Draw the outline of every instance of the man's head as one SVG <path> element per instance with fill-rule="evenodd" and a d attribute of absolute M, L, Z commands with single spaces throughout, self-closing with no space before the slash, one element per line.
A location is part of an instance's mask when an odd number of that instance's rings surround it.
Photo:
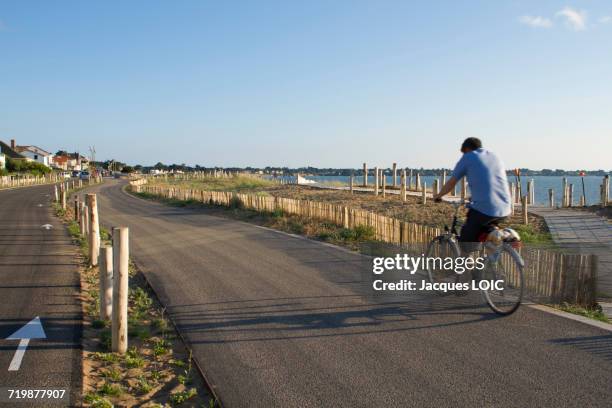
<path fill-rule="evenodd" d="M 461 146 L 461 152 L 463 153 L 467 153 L 478 149 L 482 147 L 482 143 L 479 138 L 471 137 L 466 139 L 465 139 Z"/>

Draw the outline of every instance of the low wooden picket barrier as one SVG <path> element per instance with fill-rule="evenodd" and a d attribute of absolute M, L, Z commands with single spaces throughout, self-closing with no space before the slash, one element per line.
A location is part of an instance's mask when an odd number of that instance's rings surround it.
<path fill-rule="evenodd" d="M 65 180 L 62 175 L 55 173 L 45 175 L 40 176 L 20 175 L 18 176 L 14 175 L 4 176 L 0 176 L 0 188 L 10 188 L 39 185 L 54 183 Z"/>
<path fill-rule="evenodd" d="M 408 245 L 428 242 L 442 233 L 441 229 L 409 222 L 350 207 L 321 202 L 260 195 L 251 193 L 222 192 L 149 185 L 146 179 L 130 181 L 133 191 L 144 193 L 163 198 L 199 202 L 222 206 L 231 206 L 238 205 L 244 208 L 262 212 L 282 211 L 287 214 L 296 215 L 327 221 L 346 228 L 364 226 L 372 228 L 375 240 L 398 245 Z M 592 306 L 596 300 L 596 285 L 597 259 L 594 255 L 577 254 L 534 248 L 522 248 L 520 252 L 525 262 L 524 275 L 528 297 L 547 303 L 557 303 L 568 302 L 585 306 Z M 510 279 L 516 275 L 516 271 L 509 271 Z M 509 258 L 503 265 L 514 265 Z"/>

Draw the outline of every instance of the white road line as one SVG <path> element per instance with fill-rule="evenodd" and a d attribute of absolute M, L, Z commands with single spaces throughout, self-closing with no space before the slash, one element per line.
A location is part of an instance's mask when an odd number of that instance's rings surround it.
<path fill-rule="evenodd" d="M 21 339 L 13 358 L 10 364 L 8 371 L 18 371 L 21 365 L 22 360 L 29 343 L 30 339 L 26 337 L 25 339 Z"/>

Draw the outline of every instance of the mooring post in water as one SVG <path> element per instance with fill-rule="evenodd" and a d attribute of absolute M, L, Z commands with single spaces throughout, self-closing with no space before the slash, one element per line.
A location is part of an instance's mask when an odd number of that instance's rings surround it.
<path fill-rule="evenodd" d="M 548 190 L 549 200 L 549 204 L 550 208 L 554 208 L 554 191 L 552 188 Z"/>
<path fill-rule="evenodd" d="M 397 187 L 397 163 L 393 163 L 392 168 L 392 178 L 393 176 L 392 184 L 394 188 Z"/>
<path fill-rule="evenodd" d="M 528 209 L 527 196 L 523 196 L 522 198 L 521 196 L 522 208 L 523 224 L 526 225 L 528 225 Z"/>
<path fill-rule="evenodd" d="M 364 161 L 363 166 L 363 186 L 366 187 L 367 187 L 368 183 L 368 170 L 367 165 Z"/>
<path fill-rule="evenodd" d="M 573 198 L 573 193 L 574 187 L 573 183 L 571 183 L 569 184 L 568 193 L 568 207 L 572 207 L 574 199 Z"/>
<path fill-rule="evenodd" d="M 532 205 L 533 203 L 534 205 L 534 196 L 535 198 L 533 187 L 534 189 L 534 183 L 533 179 L 532 179 L 527 182 L 527 190 L 528 204 Z"/>

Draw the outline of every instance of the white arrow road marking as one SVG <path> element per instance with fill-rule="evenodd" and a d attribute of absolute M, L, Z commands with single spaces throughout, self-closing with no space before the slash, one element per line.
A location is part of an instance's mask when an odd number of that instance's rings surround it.
<path fill-rule="evenodd" d="M 45 224 L 40 226 L 42 227 L 40 228 L 43 228 L 47 230 L 48 230 L 54 227 L 50 224 Z"/>
<path fill-rule="evenodd" d="M 30 339 L 21 339 L 13 358 L 7 371 L 18 371 L 20 367 L 22 360 L 26 350 L 29 343 Z"/>
<path fill-rule="evenodd" d="M 8 371 L 15 371 L 19 370 L 25 352 L 31 339 L 44 339 L 46 336 L 39 317 L 37 316 L 10 336 L 5 339 L 10 340 L 20 340 L 19 344 L 9 367 Z"/>

